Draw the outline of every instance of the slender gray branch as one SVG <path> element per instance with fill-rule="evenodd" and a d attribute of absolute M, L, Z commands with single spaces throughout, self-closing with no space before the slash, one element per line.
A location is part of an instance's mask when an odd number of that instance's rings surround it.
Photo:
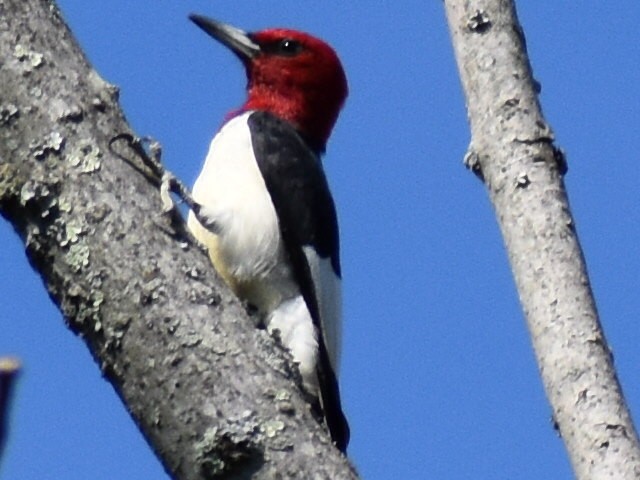
<path fill-rule="evenodd" d="M 119 134 L 131 132 L 117 104 L 118 89 L 102 80 L 87 62 L 53 3 L 46 0 L 2 0 L 0 8 L 0 211 L 24 241 L 27 255 L 71 329 L 83 337 L 105 376 L 113 385 L 168 472 L 176 479 L 245 478 L 295 478 L 352 479 L 357 477 L 348 462 L 335 448 L 303 398 L 288 356 L 266 332 L 259 330 L 215 273 L 206 256 L 192 242 L 179 218 L 163 215 L 158 179 L 126 141 L 114 141 L 115 156 L 108 143 Z"/>
<path fill-rule="evenodd" d="M 459 70 L 466 97 L 472 138 L 465 162 L 485 183 L 496 212 L 525 314 L 546 392 L 552 406 L 555 421 L 565 444 L 578 479 L 635 479 L 640 477 L 640 453 L 637 436 L 614 369 L 612 358 L 599 321 L 582 253 L 569 207 L 563 179 L 566 168 L 562 152 L 554 146 L 553 134 L 542 115 L 537 96 L 539 87 L 533 77 L 526 50 L 524 34 L 516 16 L 515 6 L 511 0 L 445 0 L 445 6 Z"/>
<path fill-rule="evenodd" d="M 16 358 L 8 357 L 0 357 L 0 466 L 8 434 L 9 413 L 14 386 L 20 370 L 20 363 Z"/>

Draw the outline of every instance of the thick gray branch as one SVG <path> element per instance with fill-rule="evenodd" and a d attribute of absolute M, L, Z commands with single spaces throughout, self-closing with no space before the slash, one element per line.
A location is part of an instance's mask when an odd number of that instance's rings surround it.
<path fill-rule="evenodd" d="M 501 228 L 547 394 L 552 406 L 556 423 L 568 450 L 576 476 L 580 479 L 637 479 L 640 475 L 640 454 L 637 436 L 624 400 L 613 366 L 612 358 L 600 325 L 574 223 L 570 211 L 563 181 L 566 168 L 563 155 L 553 144 L 553 134 L 543 118 L 537 98 L 538 85 L 533 78 L 525 47 L 524 34 L 518 22 L 513 2 L 509 0 L 446 0 L 445 5 L 458 66 L 466 98 L 472 138 L 465 162 L 486 184 Z"/>
<path fill-rule="evenodd" d="M 334 447 L 302 397 L 285 352 L 264 331 L 256 329 L 237 300 L 220 281 L 205 255 L 193 246 L 178 220 L 162 216 L 157 178 L 145 169 L 139 157 L 121 141 L 114 145 L 129 161 L 112 154 L 107 144 L 116 135 L 130 130 L 117 104 L 117 88 L 104 82 L 88 64 L 53 4 L 46 0 L 0 0 L 0 210 L 24 241 L 29 259 L 71 328 L 81 335 L 168 471 L 177 479 L 242 478 L 296 478 L 343 479 L 356 478 L 351 466 Z"/>

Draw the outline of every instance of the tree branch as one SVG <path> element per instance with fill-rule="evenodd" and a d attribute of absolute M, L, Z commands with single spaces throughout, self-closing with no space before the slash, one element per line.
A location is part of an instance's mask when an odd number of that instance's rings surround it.
<path fill-rule="evenodd" d="M 544 385 L 554 413 L 554 418 L 567 448 L 577 479 L 636 479 L 640 473 L 640 453 L 637 436 L 614 370 L 612 357 L 600 325 L 573 219 L 570 212 L 563 179 L 566 168 L 563 154 L 553 145 L 554 137 L 541 112 L 537 96 L 539 87 L 533 78 L 526 51 L 524 34 L 518 22 L 513 2 L 509 0 L 446 0 L 445 5 L 458 66 L 466 98 L 472 138 L 465 162 L 485 183 L 496 212 L 531 335 Z"/>
<path fill-rule="evenodd" d="M 244 478 L 357 478 L 352 468 L 332 444 L 303 399 L 288 355 L 264 330 L 258 330 L 239 303 L 215 273 L 206 256 L 192 244 L 179 219 L 162 216 L 158 180 L 126 143 L 115 142 L 126 162 L 108 148 L 111 139 L 130 130 L 117 104 L 118 89 L 102 80 L 85 59 L 54 4 L 46 0 L 4 0 L 0 5 L 0 210 L 25 242 L 28 258 L 73 331 L 82 337 L 165 467 L 175 479 Z"/>
<path fill-rule="evenodd" d="M 0 357 L 0 465 L 2 460 L 7 437 L 9 413 L 13 389 L 20 370 L 20 363 L 17 359 L 9 357 Z"/>

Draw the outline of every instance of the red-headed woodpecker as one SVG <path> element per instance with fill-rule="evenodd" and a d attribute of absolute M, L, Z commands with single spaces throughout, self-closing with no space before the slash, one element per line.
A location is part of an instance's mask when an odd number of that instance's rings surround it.
<path fill-rule="evenodd" d="M 195 237 L 207 247 L 214 266 L 238 296 L 256 308 L 269 331 L 277 332 L 298 365 L 306 391 L 317 398 L 331 435 L 338 448 L 345 452 L 349 437 L 349 429 L 341 408 L 337 378 L 340 349 L 341 296 L 338 227 L 335 208 L 320 158 L 347 94 L 347 80 L 335 51 L 323 41 L 301 32 L 285 29 L 271 29 L 250 33 L 199 15 L 191 15 L 190 19 L 207 33 L 233 51 L 243 63 L 247 76 L 247 99 L 241 108 L 231 114 L 213 139 L 202 170 L 193 188 L 193 198 L 201 207 L 198 213 L 200 223 L 192 211 L 187 222 Z"/>

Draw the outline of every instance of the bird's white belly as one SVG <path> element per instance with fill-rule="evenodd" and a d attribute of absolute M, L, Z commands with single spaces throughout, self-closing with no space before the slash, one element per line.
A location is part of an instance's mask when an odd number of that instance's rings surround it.
<path fill-rule="evenodd" d="M 230 120 L 215 137 L 212 143 L 202 171 L 193 188 L 193 198 L 205 208 L 204 213 L 213 220 L 216 226 L 216 235 L 204 229 L 190 212 L 188 223 L 195 236 L 208 248 L 214 265 L 239 296 L 243 297 L 264 312 L 270 311 L 285 299 L 295 296 L 299 291 L 292 278 L 281 239 L 278 218 L 255 158 L 247 118 L 251 111 Z"/>

